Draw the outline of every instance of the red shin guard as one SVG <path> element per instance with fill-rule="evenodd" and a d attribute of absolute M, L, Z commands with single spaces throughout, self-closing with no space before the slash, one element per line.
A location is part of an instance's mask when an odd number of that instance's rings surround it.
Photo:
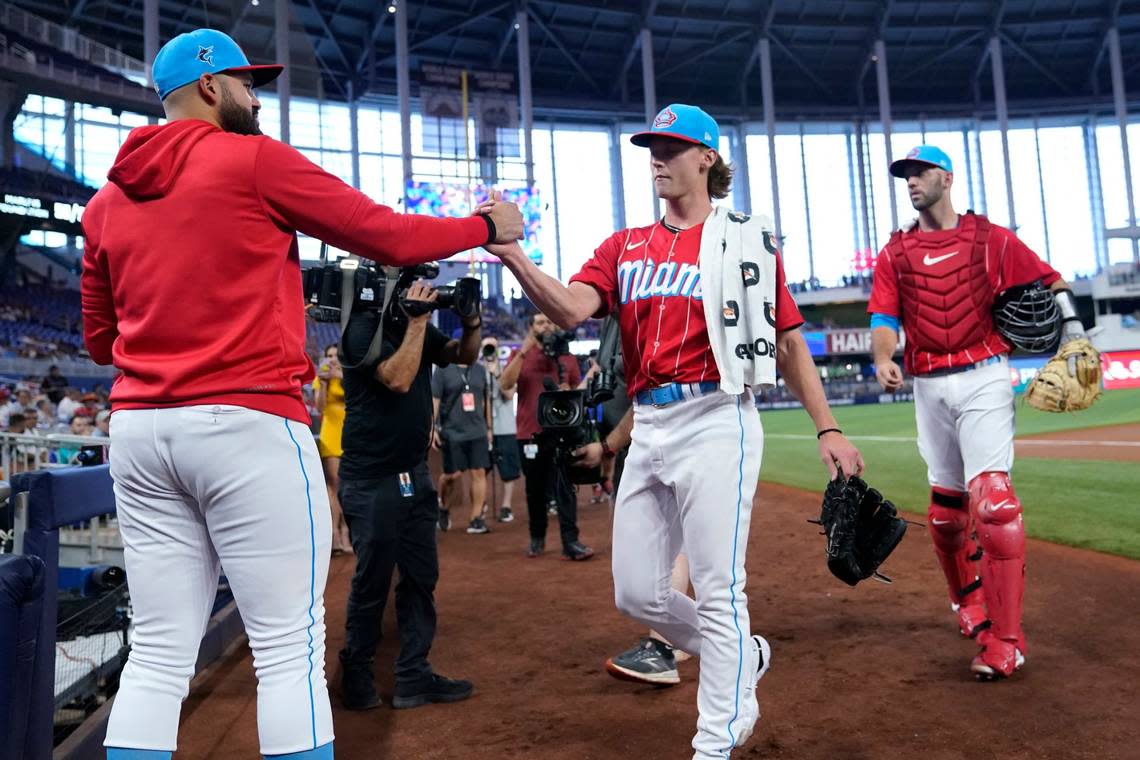
<path fill-rule="evenodd" d="M 965 494 L 935 486 L 932 490 L 931 503 L 928 509 L 928 528 L 937 558 L 946 578 L 951 602 L 956 605 L 970 605 L 983 603 L 977 580 L 978 576 L 974 545 L 969 536 L 969 516 L 966 506 Z"/>
<path fill-rule="evenodd" d="M 983 472 L 969 483 L 969 497 L 977 529 L 978 541 L 983 551 L 981 565 L 982 589 L 992 626 L 990 630 L 991 635 L 1006 642 L 1022 646 L 1021 617 L 1024 581 L 1025 534 L 1021 515 L 1022 509 L 1006 472 Z"/>

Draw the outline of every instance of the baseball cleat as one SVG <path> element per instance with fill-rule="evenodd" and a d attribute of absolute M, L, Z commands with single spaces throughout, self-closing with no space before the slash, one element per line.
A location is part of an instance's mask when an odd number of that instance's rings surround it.
<path fill-rule="evenodd" d="M 465 531 L 469 534 L 485 534 L 491 532 L 486 523 L 483 517 L 479 517 L 471 520 L 469 525 Z"/>
<path fill-rule="evenodd" d="M 985 634 L 978 638 L 982 644 L 982 648 L 978 655 L 971 661 L 971 671 L 981 680 L 996 680 L 1010 677 L 1025 664 L 1026 659 L 1023 652 L 1023 647 L 995 637 L 991 634 Z"/>
<path fill-rule="evenodd" d="M 753 635 L 751 639 L 753 644 L 753 654 L 756 665 L 753 679 L 750 686 L 746 686 L 744 695 L 736 725 L 740 726 L 740 732 L 733 746 L 743 746 L 751 736 L 760 715 L 760 711 L 756 691 L 757 685 L 770 668 L 771 656 L 771 648 L 767 640 L 758 635 Z"/>
<path fill-rule="evenodd" d="M 645 638 L 632 648 L 606 661 L 605 666 L 607 672 L 616 679 L 659 686 L 668 686 L 678 684 L 680 679 L 673 647 L 655 638 Z"/>

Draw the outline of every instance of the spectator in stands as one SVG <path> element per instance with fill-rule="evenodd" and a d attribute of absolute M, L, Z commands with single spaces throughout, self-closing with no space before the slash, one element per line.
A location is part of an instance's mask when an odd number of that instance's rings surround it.
<path fill-rule="evenodd" d="M 49 367 L 49 372 L 43 379 L 41 383 L 41 388 L 47 395 L 53 404 L 59 404 L 63 397 L 65 390 L 69 384 L 67 378 L 62 375 L 58 365 L 53 365 Z"/>
<path fill-rule="evenodd" d="M 6 432 L 19 435 L 25 433 L 26 427 L 26 415 L 22 412 L 14 412 L 9 414 L 8 421 L 6 428 Z"/>
<path fill-rule="evenodd" d="M 81 396 L 81 400 L 84 409 L 88 412 L 90 417 L 93 419 L 99 410 L 103 407 L 97 394 L 93 392 L 86 392 Z"/>
<path fill-rule="evenodd" d="M 44 435 L 43 429 L 39 427 L 39 415 L 34 405 L 26 408 L 23 412 L 25 419 L 25 424 L 24 433 L 28 435 Z"/>
<path fill-rule="evenodd" d="M 72 419 L 69 428 L 70 435 L 81 436 L 91 436 L 93 428 L 93 417 L 85 410 L 81 410 L 76 412 Z"/>
<path fill-rule="evenodd" d="M 103 409 L 98 411 L 95 417 L 95 424 L 91 436 L 104 438 L 109 437 L 109 425 L 111 413 L 108 409 Z"/>
<path fill-rule="evenodd" d="M 69 424 L 77 412 L 83 405 L 80 400 L 81 394 L 79 390 L 74 388 L 67 387 L 65 395 L 57 405 L 57 417 L 60 422 L 65 425 Z"/>

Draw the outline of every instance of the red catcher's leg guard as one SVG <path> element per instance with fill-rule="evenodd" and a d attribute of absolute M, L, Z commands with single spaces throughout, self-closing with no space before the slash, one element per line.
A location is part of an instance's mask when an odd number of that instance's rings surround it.
<path fill-rule="evenodd" d="M 1024 647 L 1021 625 L 1022 600 L 1024 589 L 1024 568 L 1025 540 L 1021 506 L 1014 492 L 1008 474 L 1001 472 L 984 472 L 973 479 L 968 485 L 970 502 L 977 527 L 978 539 L 983 551 L 981 566 L 982 588 L 992 626 L 989 634 L 1005 642 Z"/>
<path fill-rule="evenodd" d="M 964 493 L 935 486 L 932 490 L 927 522 L 936 555 L 947 581 L 949 597 L 958 614 L 960 632 L 971 639 L 986 626 L 986 617 L 978 570 L 976 549 L 969 535 L 969 516 Z"/>

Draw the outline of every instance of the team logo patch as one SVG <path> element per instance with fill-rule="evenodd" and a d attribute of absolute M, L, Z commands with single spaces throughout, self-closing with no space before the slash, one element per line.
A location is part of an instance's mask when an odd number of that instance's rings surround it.
<path fill-rule="evenodd" d="M 196 58 L 200 62 L 207 63 L 205 64 L 213 66 L 213 56 L 214 46 L 201 46 L 200 44 Z"/>
<path fill-rule="evenodd" d="M 907 154 L 906 159 L 912 159 L 916 158 L 919 154 L 919 149 L 920 148 L 916 147 L 911 149 L 911 151 Z"/>
<path fill-rule="evenodd" d="M 739 212 L 732 211 L 727 214 L 728 219 L 733 222 L 742 224 L 747 222 L 750 218 L 750 216 Z"/>
<path fill-rule="evenodd" d="M 776 327 L 776 323 L 773 305 L 771 302 L 765 301 L 764 310 L 765 319 L 770 326 L 774 328 Z"/>
<path fill-rule="evenodd" d="M 725 327 L 733 327 L 737 326 L 739 319 L 739 305 L 734 301 L 731 300 L 726 302 L 722 311 Z"/>
<path fill-rule="evenodd" d="M 753 262 L 742 262 L 741 266 L 743 283 L 745 288 L 751 287 L 759 284 L 759 266 Z"/>
<path fill-rule="evenodd" d="M 774 233 L 766 230 L 763 233 L 763 243 L 765 248 L 770 254 L 775 255 L 778 253 L 778 249 Z"/>
<path fill-rule="evenodd" d="M 659 129 L 666 128 L 672 125 L 677 120 L 677 115 L 669 107 L 665 107 L 656 117 L 653 124 L 654 128 Z"/>

